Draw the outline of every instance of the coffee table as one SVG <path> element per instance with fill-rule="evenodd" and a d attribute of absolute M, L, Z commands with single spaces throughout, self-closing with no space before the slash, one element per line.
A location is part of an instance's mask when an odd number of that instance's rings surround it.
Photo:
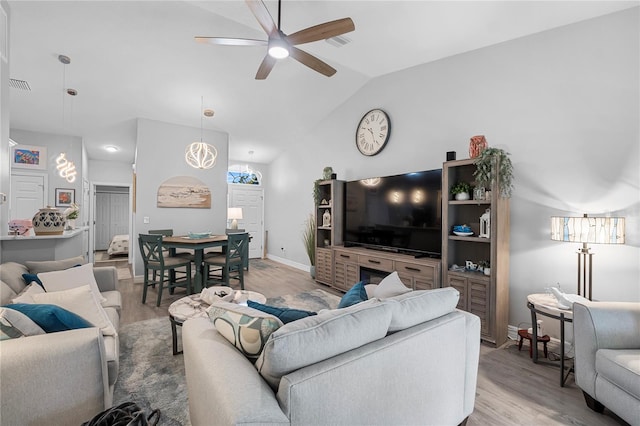
<path fill-rule="evenodd" d="M 173 356 L 182 353 L 182 350 L 178 351 L 177 332 L 177 326 L 182 326 L 185 321 L 192 318 L 208 317 L 206 310 L 210 305 L 201 299 L 201 294 L 197 293 L 182 298 L 172 303 L 169 307 L 169 315 L 172 331 L 172 340 Z M 213 286 L 208 288 L 214 291 L 216 295 L 222 296 L 233 293 L 234 295 L 232 302 L 242 305 L 246 305 L 248 299 L 259 303 L 266 303 L 266 297 L 262 294 L 254 291 L 242 290 L 234 290 L 226 286 Z"/>

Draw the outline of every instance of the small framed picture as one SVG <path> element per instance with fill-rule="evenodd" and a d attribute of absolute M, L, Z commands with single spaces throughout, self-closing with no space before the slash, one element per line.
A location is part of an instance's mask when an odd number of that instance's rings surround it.
<path fill-rule="evenodd" d="M 55 207 L 70 207 L 75 201 L 75 189 L 56 188 L 55 193 Z"/>
<path fill-rule="evenodd" d="M 12 148 L 11 157 L 11 164 L 13 168 L 19 168 L 41 170 L 47 170 L 47 148 L 45 147 L 24 145 L 18 145 Z"/>

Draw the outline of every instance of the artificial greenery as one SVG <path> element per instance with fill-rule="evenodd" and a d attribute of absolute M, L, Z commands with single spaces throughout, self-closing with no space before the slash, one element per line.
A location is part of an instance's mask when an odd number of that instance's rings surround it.
<path fill-rule="evenodd" d="M 474 176 L 478 185 L 490 188 L 497 179 L 500 196 L 506 198 L 510 198 L 513 190 L 513 166 L 509 157 L 510 153 L 498 148 L 486 148 L 475 160 L 476 169 Z M 497 177 L 495 176 L 494 164 L 498 164 Z"/>
<path fill-rule="evenodd" d="M 469 192 L 471 188 L 470 184 L 466 182 L 458 182 L 453 186 L 452 186 L 450 191 L 452 195 L 455 195 L 461 193 L 469 193 Z"/>
<path fill-rule="evenodd" d="M 333 174 L 333 170 L 331 166 L 328 166 L 323 169 L 323 178 L 324 180 L 328 180 L 331 179 L 331 175 Z"/>
<path fill-rule="evenodd" d="M 319 183 L 325 180 L 327 180 L 331 179 L 331 175 L 333 174 L 333 170 L 332 167 L 328 166 L 323 169 L 323 177 L 315 180 L 314 183 L 313 191 L 314 203 L 317 207 L 320 203 L 320 196 Z"/>
<path fill-rule="evenodd" d="M 306 251 L 310 261 L 311 266 L 315 266 L 315 257 L 316 235 L 315 217 L 311 213 L 307 218 L 305 222 L 305 226 L 303 230 L 303 240 Z"/>
<path fill-rule="evenodd" d="M 72 203 L 70 208 L 64 212 L 68 211 L 68 213 L 66 213 L 66 219 L 77 219 L 79 216 L 79 210 L 80 206 L 76 203 Z"/>

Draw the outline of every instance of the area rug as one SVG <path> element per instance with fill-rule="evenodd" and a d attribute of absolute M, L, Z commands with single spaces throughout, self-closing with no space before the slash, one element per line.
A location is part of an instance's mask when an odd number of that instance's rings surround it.
<path fill-rule="evenodd" d="M 161 411 L 161 418 L 160 425 L 175 426 L 190 426 L 184 363 L 182 355 L 172 356 L 172 350 L 171 329 L 168 317 L 142 321 L 126 325 L 119 330 L 120 340 L 120 369 L 114 392 L 114 406 L 126 401 L 132 401 L 136 403 L 148 413 L 158 407 Z"/>
<path fill-rule="evenodd" d="M 188 401 L 183 354 L 172 356 L 171 328 L 168 317 L 142 321 L 122 326 L 119 332 L 120 338 L 120 369 L 114 392 L 114 405 L 127 401 L 135 402 L 148 413 L 157 407 L 162 411 L 160 425 L 175 426 L 189 426 Z M 276 306 L 297 308 L 316 312 L 322 309 L 332 309 L 337 307 L 341 298 L 319 289 L 267 299 L 267 303 Z M 182 330 L 178 329 L 179 339 Z"/>

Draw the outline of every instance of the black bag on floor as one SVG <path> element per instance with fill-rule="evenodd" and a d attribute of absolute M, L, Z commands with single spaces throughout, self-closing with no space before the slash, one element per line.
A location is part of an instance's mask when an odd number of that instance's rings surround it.
<path fill-rule="evenodd" d="M 147 417 L 144 412 L 135 402 L 125 402 L 115 407 L 112 407 L 96 415 L 89 421 L 82 423 L 82 426 L 156 426 L 160 419 L 161 414 L 159 409 L 154 409 Z"/>

